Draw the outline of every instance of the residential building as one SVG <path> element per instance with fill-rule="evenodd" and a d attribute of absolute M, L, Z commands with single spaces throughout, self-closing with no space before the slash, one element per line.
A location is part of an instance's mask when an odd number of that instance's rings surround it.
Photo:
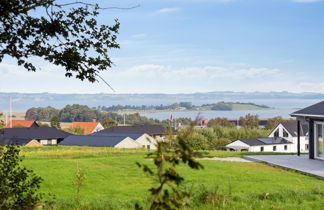
<path fill-rule="evenodd" d="M 158 140 L 163 140 L 166 133 L 166 128 L 160 125 L 133 125 L 131 126 L 113 126 L 102 131 L 105 132 L 109 132 L 128 133 L 145 133 L 157 139 Z M 172 133 L 175 134 L 175 132 Z"/>
<path fill-rule="evenodd" d="M 225 146 L 229 150 L 237 150 L 241 151 L 242 150 L 254 152 L 261 152 L 265 151 L 272 152 L 285 152 L 294 153 L 298 151 L 298 139 L 297 130 L 298 132 L 297 122 L 285 122 L 277 125 L 277 127 L 273 129 L 268 138 L 244 139 L 240 139 L 233 142 Z M 308 152 L 309 145 L 308 138 L 308 126 L 303 124 L 303 125 L 299 124 L 300 128 L 300 147 L 302 152 Z"/>
<path fill-rule="evenodd" d="M 0 144 L 6 144 L 27 145 L 35 145 L 36 141 L 41 145 L 56 145 L 60 142 L 65 138 L 69 136 L 70 134 L 64 131 L 60 130 L 50 127 L 33 127 L 29 128 L 7 128 L 3 129 L 3 134 L 1 139 L 0 137 Z M 31 144 L 32 140 L 35 143 Z"/>
<path fill-rule="evenodd" d="M 157 140 L 151 136 L 145 133 L 129 133 L 111 132 L 106 132 L 102 131 L 100 132 L 99 132 L 91 134 L 93 136 L 104 136 L 111 137 L 118 136 L 129 137 L 136 141 L 138 143 L 144 148 L 151 149 L 156 149 Z"/>
<path fill-rule="evenodd" d="M 324 133 L 324 101 L 322 101 L 318 103 L 297 111 L 291 114 L 292 117 L 296 117 L 298 124 L 307 124 L 309 127 L 309 158 L 312 159 L 317 159 L 324 160 L 324 139 L 323 141 Z M 299 155 L 302 149 L 302 133 L 301 129 L 298 129 L 297 134 L 298 155 Z"/>
<path fill-rule="evenodd" d="M 294 149 L 294 144 L 291 142 L 283 138 L 278 138 L 268 137 L 270 138 L 266 138 L 246 139 L 240 139 L 233 142 L 227 145 L 226 146 L 227 150 L 238 151 L 262 152 L 292 152 Z"/>
<path fill-rule="evenodd" d="M 86 135 L 104 130 L 104 128 L 101 124 L 100 122 L 72 122 L 69 128 L 71 129 L 75 128 L 79 128 L 83 129 L 84 133 L 82 134 Z"/>
<path fill-rule="evenodd" d="M 37 121 L 21 120 L 11 120 L 11 121 L 7 123 L 6 128 L 10 128 L 25 127 L 39 127 L 39 125 L 35 122 Z"/>
<path fill-rule="evenodd" d="M 65 139 L 63 140 L 65 141 L 60 142 L 60 145 L 71 146 L 82 146 L 101 147 L 105 147 L 124 148 L 142 148 L 141 144 L 140 144 L 131 138 L 130 137 L 120 136 L 115 136 L 95 135 L 71 135 Z"/>

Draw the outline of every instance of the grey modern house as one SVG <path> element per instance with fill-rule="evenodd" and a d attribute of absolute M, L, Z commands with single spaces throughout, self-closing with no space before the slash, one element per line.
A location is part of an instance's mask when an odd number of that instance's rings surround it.
<path fill-rule="evenodd" d="M 297 127 L 298 155 L 300 155 L 300 140 L 301 132 L 300 125 L 303 124 L 307 124 L 309 127 L 309 158 L 312 159 L 319 159 L 324 160 L 324 146 L 323 142 L 324 130 L 324 101 L 318 103 L 297 111 L 291 114 L 292 117 L 296 117 L 298 126 Z"/>

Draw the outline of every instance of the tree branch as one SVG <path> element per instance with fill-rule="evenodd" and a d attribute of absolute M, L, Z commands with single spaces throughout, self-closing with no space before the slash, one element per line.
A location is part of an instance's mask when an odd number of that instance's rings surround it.
<path fill-rule="evenodd" d="M 78 4 L 80 4 L 88 6 L 96 7 L 98 6 L 97 4 L 93 4 L 80 1 L 75 1 L 77 2 L 73 2 L 64 4 L 54 4 L 55 6 L 60 7 L 73 5 Z M 138 4 L 136 5 L 135 5 L 131 7 L 104 7 L 106 8 L 102 7 L 98 7 L 98 9 L 103 10 L 112 9 L 125 10 L 129 10 L 137 8 L 141 6 L 142 5 Z"/>

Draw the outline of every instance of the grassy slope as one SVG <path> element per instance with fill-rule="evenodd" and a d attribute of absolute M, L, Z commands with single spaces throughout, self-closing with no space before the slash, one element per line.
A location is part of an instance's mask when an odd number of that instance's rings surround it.
<path fill-rule="evenodd" d="M 131 209 L 136 201 L 145 202 L 148 196 L 148 188 L 152 185 L 152 180 L 144 175 L 140 169 L 135 165 L 136 161 L 151 165 L 153 161 L 144 159 L 147 150 L 122 150 L 99 148 L 81 148 L 46 147 L 42 148 L 24 149 L 25 159 L 23 163 L 43 178 L 42 192 L 55 194 L 59 209 L 68 209 L 73 202 L 75 189 L 71 184 L 76 171 L 77 165 L 85 171 L 87 178 L 81 191 L 84 203 L 93 208 L 102 209 Z M 267 209 L 271 208 L 278 209 L 320 209 L 324 204 L 323 200 L 324 194 L 324 182 L 315 178 L 288 171 L 283 170 L 259 163 L 241 163 L 214 161 L 201 161 L 206 169 L 199 171 L 194 171 L 182 166 L 178 169 L 185 177 L 188 187 L 193 186 L 193 194 L 199 193 L 199 187 L 202 183 L 210 188 L 218 187 L 219 206 L 204 205 L 197 201 L 192 201 L 192 208 L 205 209 L 225 208 L 230 209 Z M 213 153 L 218 156 L 227 156 L 225 152 Z M 266 200 L 263 200 L 265 193 L 270 193 Z"/>
<path fill-rule="evenodd" d="M 266 110 L 271 108 L 266 108 L 255 105 L 245 104 L 233 104 L 231 106 L 233 111 L 234 110 Z"/>

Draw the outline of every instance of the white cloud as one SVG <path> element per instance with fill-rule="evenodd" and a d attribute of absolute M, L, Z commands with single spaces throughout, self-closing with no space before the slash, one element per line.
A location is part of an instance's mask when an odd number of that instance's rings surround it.
<path fill-rule="evenodd" d="M 167 13 L 171 13 L 176 12 L 180 10 L 179 8 L 174 7 L 172 8 L 163 8 L 156 11 L 155 13 L 162 14 Z"/>

